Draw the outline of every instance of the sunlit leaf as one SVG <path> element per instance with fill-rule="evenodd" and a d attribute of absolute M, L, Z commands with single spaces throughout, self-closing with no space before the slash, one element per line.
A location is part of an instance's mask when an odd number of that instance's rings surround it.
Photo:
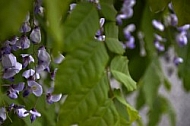
<path fill-rule="evenodd" d="M 0 16 L 0 41 L 1 41 L 18 33 L 22 23 L 23 23 L 27 14 L 30 10 L 32 5 L 32 0 L 22 1 L 24 0 L 13 0 L 15 1 L 9 0 L 0 0 L 0 9 L 1 7 Z"/>
<path fill-rule="evenodd" d="M 97 11 L 95 5 L 88 3 L 79 3 L 71 13 L 67 19 L 64 25 L 64 47 L 63 51 L 71 51 L 75 48 L 81 46 L 83 43 L 88 42 L 89 38 L 90 40 L 92 39 L 99 28 L 99 19 Z"/>
<path fill-rule="evenodd" d="M 115 57 L 111 62 L 111 65 L 110 70 L 111 68 L 111 73 L 113 74 L 114 78 L 123 84 L 124 84 L 125 87 L 130 91 L 134 90 L 135 88 L 136 90 L 136 83 L 131 77 L 129 73 L 128 66 L 128 59 L 126 57 L 120 56 Z"/>
<path fill-rule="evenodd" d="M 121 43 L 120 41 L 119 43 L 118 36 L 118 28 L 115 23 L 116 22 L 109 22 L 105 24 L 105 29 L 106 41 L 105 39 L 106 43 L 106 44 L 108 48 L 111 52 L 119 54 L 123 54 L 125 51 L 123 48 L 122 44 Z"/>
<path fill-rule="evenodd" d="M 86 86 L 100 79 L 104 71 L 106 64 L 108 60 L 108 55 L 106 51 L 106 49 L 103 43 L 96 41 L 92 40 L 94 41 L 91 41 L 87 44 L 76 50 L 70 54 L 68 54 L 63 62 L 59 68 L 57 72 L 57 75 L 55 81 L 55 91 L 58 92 L 67 93 L 71 93 L 79 88 L 83 86 Z"/>

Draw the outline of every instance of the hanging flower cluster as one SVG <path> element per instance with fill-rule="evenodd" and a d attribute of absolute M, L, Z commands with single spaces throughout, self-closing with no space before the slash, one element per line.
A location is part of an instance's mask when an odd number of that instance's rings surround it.
<path fill-rule="evenodd" d="M 44 72 L 50 75 L 52 82 L 54 79 L 57 68 L 52 71 L 51 72 L 50 68 L 52 61 L 56 64 L 60 64 L 63 61 L 64 57 L 61 53 L 58 57 L 52 58 L 45 46 L 45 45 L 41 44 L 42 38 L 40 26 L 39 26 L 37 21 L 33 16 L 31 20 L 30 14 L 28 14 L 20 29 L 21 37 L 14 37 L 11 39 L 6 41 L 1 45 L 0 52 L 0 60 L 2 67 L 2 76 L 3 82 L 7 82 L 10 84 L 2 84 L 3 89 L 6 90 L 6 95 L 11 99 L 16 99 L 20 97 L 24 97 L 25 98 L 29 96 L 29 95 L 33 95 L 37 97 L 41 97 L 45 93 L 46 101 L 49 105 L 50 104 L 57 102 L 62 98 L 62 94 L 53 94 L 53 85 L 49 86 L 49 90 L 43 93 L 46 90 L 47 86 L 40 82 L 41 76 Z M 34 107 L 28 110 L 25 109 L 24 105 L 18 105 L 13 103 L 0 108 L 0 126 L 7 118 L 7 114 L 12 111 L 16 114 L 21 118 L 29 116 L 32 123 L 36 118 L 41 116 L 40 112 Z M 34 10 L 34 14 L 43 16 L 43 8 L 40 0 L 35 2 Z M 28 50 L 35 47 L 33 46 L 39 46 L 36 52 L 34 49 L 33 52 L 20 54 L 21 55 L 15 54 L 19 51 L 29 52 Z M 15 77 L 17 74 L 21 74 L 23 78 L 23 82 L 15 83 Z"/>

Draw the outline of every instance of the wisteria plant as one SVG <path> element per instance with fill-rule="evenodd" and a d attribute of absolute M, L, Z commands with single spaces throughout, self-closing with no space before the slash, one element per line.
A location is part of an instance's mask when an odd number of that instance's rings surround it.
<path fill-rule="evenodd" d="M 171 88 L 171 84 L 161 68 L 160 61 L 160 57 L 165 57 L 165 63 L 172 63 L 178 70 L 178 74 L 183 83 L 185 90 L 190 91 L 190 53 L 190 46 L 189 42 L 190 34 L 190 2 L 187 0 L 26 0 L 28 1 L 20 0 L 0 0 L 0 68 L 1 72 L 0 83 L 0 125 L 5 126 L 112 126 L 129 126 L 135 123 L 140 126 L 156 126 L 158 123 L 162 114 L 168 114 L 171 126 L 176 126 L 175 111 L 167 98 L 158 93 L 158 89 L 162 84 L 169 91 Z M 146 125 L 138 112 L 144 105 L 148 106 L 148 122 Z M 138 96 L 135 100 L 136 106 L 132 106 L 126 99 L 131 92 L 136 92 Z M 175 51 L 172 56 L 167 51 L 171 49 Z M 168 67 L 168 76 L 172 74 L 172 69 Z"/>

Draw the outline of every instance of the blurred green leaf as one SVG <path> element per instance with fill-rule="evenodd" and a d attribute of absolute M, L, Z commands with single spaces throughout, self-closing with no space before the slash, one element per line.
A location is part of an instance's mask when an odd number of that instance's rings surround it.
<path fill-rule="evenodd" d="M 164 10 L 168 5 L 171 0 L 148 0 L 149 5 L 151 10 L 152 11 L 156 13 Z"/>
<path fill-rule="evenodd" d="M 93 82 L 95 82 L 100 79 L 104 71 L 106 65 L 108 61 L 108 55 L 105 48 L 104 43 L 99 42 L 94 40 L 93 40 L 88 43 L 74 51 L 70 54 L 68 54 L 63 62 L 60 66 L 57 72 L 57 75 L 55 81 L 55 90 L 56 92 L 69 93 L 69 94 L 78 89 L 82 87 L 90 84 Z"/>
<path fill-rule="evenodd" d="M 1 7 L 0 16 L 0 41 L 2 41 L 19 33 L 19 30 L 21 26 L 24 21 L 27 14 L 30 10 L 33 4 L 32 5 L 32 0 L 22 1 L 24 0 L 13 0 L 15 1 L 9 0 L 0 0 L 0 9 Z"/>
<path fill-rule="evenodd" d="M 102 13 L 104 18 L 105 16 L 105 19 L 111 21 L 115 21 L 116 19 L 115 20 L 117 12 L 114 7 L 113 4 L 113 0 L 100 0 L 100 4 L 101 10 L 100 10 Z"/>
<path fill-rule="evenodd" d="M 60 20 L 63 14 L 62 10 L 65 8 L 60 8 L 60 5 L 67 5 L 62 3 L 64 2 L 61 0 L 53 0 L 55 1 L 48 0 L 44 0 L 46 11 L 45 10 L 46 14 L 45 12 L 47 19 L 48 23 L 47 30 L 52 37 L 54 41 L 54 44 L 52 44 L 54 50 L 56 51 L 60 51 L 62 49 L 63 45 L 63 29 L 61 24 L 61 20 Z M 68 7 L 69 6 L 69 2 L 67 2 Z"/>
<path fill-rule="evenodd" d="M 182 79 L 183 85 L 186 91 L 189 91 L 190 89 L 190 76 L 189 78 L 190 72 L 190 44 L 188 43 L 185 47 L 181 48 L 178 49 L 178 55 L 183 58 L 184 62 L 178 66 L 178 72 L 181 79 Z"/>
<path fill-rule="evenodd" d="M 136 120 L 140 118 L 140 117 L 137 110 L 127 103 L 124 97 L 121 96 L 121 94 L 120 90 L 114 90 L 114 97 L 115 95 L 114 103 L 118 112 L 120 116 L 120 119 L 121 123 L 124 123 L 129 125 L 130 124 Z"/>
<path fill-rule="evenodd" d="M 126 57 L 122 56 L 116 56 L 111 62 L 111 67 L 110 65 L 111 72 L 116 80 L 117 80 L 123 84 L 124 84 L 124 85 L 128 90 L 129 91 L 134 91 L 132 90 L 136 89 L 136 83 L 131 77 L 129 73 L 128 66 L 128 59 Z"/>
<path fill-rule="evenodd" d="M 190 24 L 190 17 L 186 15 L 190 15 L 190 8 L 189 10 L 190 6 L 190 1 L 188 0 L 172 0 L 172 4 L 174 9 L 174 11 L 176 14 L 178 18 L 178 25 L 181 26 L 186 24 Z"/>
<path fill-rule="evenodd" d="M 94 82 L 96 81 L 89 82 L 92 83 L 88 85 L 79 89 L 70 95 L 69 95 L 64 103 L 61 108 L 61 111 L 59 115 L 59 121 L 57 125 L 58 126 L 64 125 L 65 126 L 72 124 L 77 123 L 82 125 L 86 119 L 92 121 L 91 123 L 94 124 L 93 119 L 95 118 L 91 117 L 101 105 L 102 104 L 104 103 L 107 98 L 108 100 L 108 83 L 106 75 L 102 76 L 101 80 Z M 99 115 L 97 118 L 101 118 Z"/>
<path fill-rule="evenodd" d="M 93 4 L 89 3 L 79 3 L 74 9 L 68 17 L 64 25 L 64 42 L 63 51 L 69 52 L 73 50 L 77 47 L 81 46 L 83 43 L 88 42 L 92 39 L 99 28 L 99 19 L 98 14 L 96 8 Z"/>
<path fill-rule="evenodd" d="M 152 60 L 152 61 L 149 65 L 147 69 L 139 83 L 143 85 L 142 86 L 143 91 L 146 101 L 146 103 L 150 106 L 148 107 L 152 108 L 154 100 L 157 96 L 159 86 L 161 82 L 160 73 L 161 73 L 160 68 L 159 60 L 156 58 Z"/>
<path fill-rule="evenodd" d="M 125 51 L 123 48 L 121 43 L 119 42 L 118 37 L 118 28 L 115 23 L 116 22 L 109 22 L 105 24 L 105 31 L 106 39 L 105 41 L 108 48 L 111 52 L 119 54 L 123 54 Z"/>

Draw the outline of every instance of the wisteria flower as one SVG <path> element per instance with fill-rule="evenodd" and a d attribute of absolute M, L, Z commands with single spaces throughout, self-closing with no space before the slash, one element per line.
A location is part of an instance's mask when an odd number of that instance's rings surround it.
<path fill-rule="evenodd" d="M 161 22 L 156 20 L 152 20 L 152 24 L 154 27 L 156 29 L 160 31 L 164 31 L 164 26 Z"/>
<path fill-rule="evenodd" d="M 58 56 L 54 58 L 54 62 L 57 64 L 59 64 L 63 61 L 65 57 L 64 57 L 60 52 Z"/>
<path fill-rule="evenodd" d="M 8 79 L 12 77 L 18 73 L 19 73 L 19 72 L 22 68 L 22 64 L 21 64 L 18 62 L 17 61 L 15 56 L 11 53 L 9 54 L 4 54 L 2 57 L 2 65 L 4 69 L 3 76 L 4 79 Z"/>
<path fill-rule="evenodd" d="M 21 36 L 21 37 L 18 42 L 17 42 L 15 46 L 20 49 L 20 48 L 23 49 L 28 49 L 30 46 L 30 42 L 29 38 L 25 35 Z"/>
<path fill-rule="evenodd" d="M 61 99 L 62 95 L 62 94 L 53 95 L 53 93 L 52 95 L 53 90 L 54 89 L 50 88 L 47 93 L 46 96 L 46 101 L 50 104 L 55 103 L 53 102 L 57 102 Z"/>
<path fill-rule="evenodd" d="M 30 39 L 31 39 L 33 43 L 40 43 L 41 41 L 41 32 L 39 27 L 37 27 L 33 29 L 30 35 Z"/>
<path fill-rule="evenodd" d="M 23 62 L 22 67 L 25 68 L 29 65 L 27 64 L 31 64 L 29 63 L 34 62 L 34 58 L 29 54 L 21 54 L 22 58 L 23 58 Z"/>
<path fill-rule="evenodd" d="M 186 34 L 186 32 L 182 32 L 176 36 L 176 40 L 180 47 L 181 46 L 187 45 L 188 40 Z"/>
<path fill-rule="evenodd" d="M 27 88 L 23 93 L 23 97 L 25 97 L 29 95 L 31 93 L 32 93 L 36 96 L 38 97 L 42 95 L 43 90 L 41 85 L 34 81 L 28 81 L 27 84 L 28 82 L 28 87 Z"/>
<path fill-rule="evenodd" d="M 1 109 L 0 107 L 0 125 L 5 121 L 7 117 L 6 114 L 6 110 L 3 106 Z"/>
<path fill-rule="evenodd" d="M 33 69 L 29 69 L 29 70 L 24 71 L 22 75 L 23 77 L 29 80 L 33 80 L 40 79 L 40 77 L 39 73 L 38 73 L 34 70 Z"/>
<path fill-rule="evenodd" d="M 36 69 L 37 72 L 39 73 L 46 69 L 50 70 L 49 69 L 49 65 L 51 61 L 50 55 L 49 54 L 46 50 L 45 47 L 40 47 L 38 51 L 38 65 Z"/>
<path fill-rule="evenodd" d="M 182 63 L 183 63 L 183 58 L 179 57 L 175 57 L 174 56 L 173 63 L 177 66 Z"/>
<path fill-rule="evenodd" d="M 24 82 L 20 82 L 19 84 L 14 84 L 10 85 L 8 91 L 7 90 L 7 94 L 11 99 L 15 99 L 19 97 L 18 96 L 19 92 L 23 90 L 24 88 Z"/>
<path fill-rule="evenodd" d="M 18 116 L 18 117 L 23 118 L 29 115 L 29 112 L 24 108 L 19 108 L 15 110 L 15 111 Z"/>
<path fill-rule="evenodd" d="M 35 120 L 36 120 L 37 117 L 41 117 L 41 113 L 40 113 L 35 109 L 33 108 L 29 111 L 31 115 L 30 116 L 31 123 Z"/>

